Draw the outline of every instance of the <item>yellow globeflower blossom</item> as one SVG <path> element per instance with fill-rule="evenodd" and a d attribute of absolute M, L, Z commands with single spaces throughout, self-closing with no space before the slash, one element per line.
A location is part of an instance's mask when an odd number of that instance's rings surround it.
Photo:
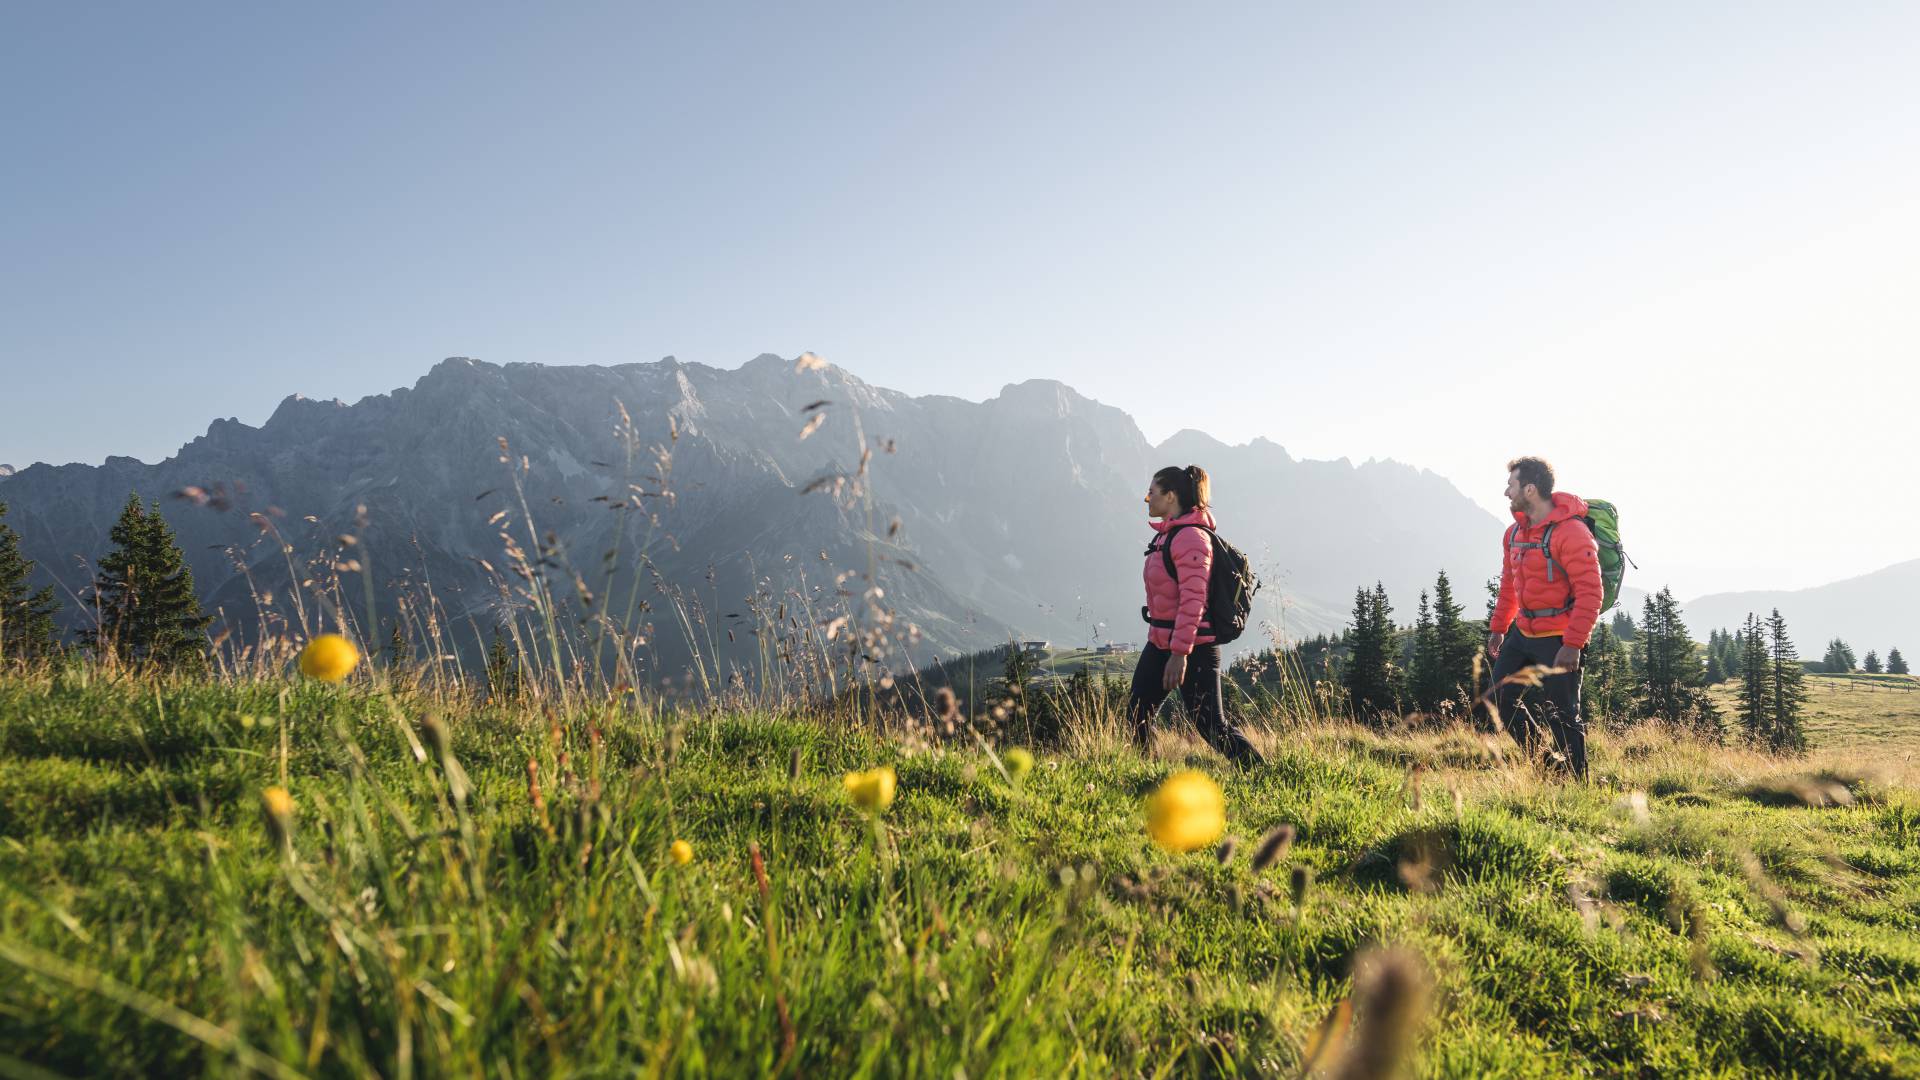
<path fill-rule="evenodd" d="M 1170 851 L 1186 853 L 1211 845 L 1225 832 L 1225 803 L 1222 791 L 1212 779 L 1199 770 L 1184 770 L 1168 777 L 1146 802 L 1146 828 L 1154 841 Z"/>
<path fill-rule="evenodd" d="M 880 766 L 869 770 L 850 772 L 844 776 L 843 783 L 852 800 L 858 805 L 868 810 L 883 811 L 894 801 L 897 782 L 895 770 L 890 766 Z"/>
<path fill-rule="evenodd" d="M 691 862 L 694 856 L 693 848 L 688 841 L 681 839 L 673 842 L 670 846 L 669 852 L 671 860 L 677 865 L 685 865 Z"/>
<path fill-rule="evenodd" d="M 1002 760 L 1011 776 L 1016 779 L 1020 779 L 1030 772 L 1034 766 L 1034 759 L 1032 754 L 1024 748 L 1015 747 L 1007 750 L 1002 754 Z"/>
<path fill-rule="evenodd" d="M 292 833 L 292 822 L 295 806 L 293 798 L 285 788 L 276 785 L 267 787 L 261 794 L 261 802 L 265 823 L 269 837 L 276 847 L 284 849 L 290 848 Z"/>
<path fill-rule="evenodd" d="M 359 651 L 352 642 L 337 634 L 323 634 L 316 637 L 305 646 L 299 657 L 299 669 L 308 677 L 327 682 L 338 682 L 354 670 L 360 659 Z"/>

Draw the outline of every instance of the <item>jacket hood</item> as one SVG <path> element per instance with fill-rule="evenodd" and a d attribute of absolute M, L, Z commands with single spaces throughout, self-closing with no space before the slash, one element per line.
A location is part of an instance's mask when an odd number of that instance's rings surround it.
<path fill-rule="evenodd" d="M 1563 521 L 1584 516 L 1588 513 L 1588 504 L 1584 499 L 1567 492 L 1555 492 L 1552 497 L 1553 507 L 1548 516 L 1541 524 Z M 1512 515 L 1515 521 L 1523 528 L 1532 528 L 1528 515 L 1521 511 L 1514 511 Z"/>
<path fill-rule="evenodd" d="M 1164 520 L 1150 520 L 1149 524 L 1156 532 L 1163 533 L 1176 526 L 1199 525 L 1211 528 L 1217 527 L 1209 508 L 1202 506 L 1176 517 Z M 1581 504 L 1584 512 L 1584 503 Z"/>

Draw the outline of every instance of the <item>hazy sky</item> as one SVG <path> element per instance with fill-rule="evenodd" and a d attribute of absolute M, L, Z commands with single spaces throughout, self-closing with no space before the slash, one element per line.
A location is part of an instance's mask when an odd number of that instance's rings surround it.
<path fill-rule="evenodd" d="M 868 8 L 596 5 L 87 5 L 0 6 L 0 463 L 165 457 L 220 415 L 261 423 L 286 393 L 350 399 L 408 384 L 444 355 L 565 364 L 681 358 L 732 367 L 759 353 L 814 350 L 876 384 L 984 399 L 1012 380 L 1051 376 L 1131 412 L 1154 439 L 1194 426 L 1235 442 L 1263 434 L 1306 457 L 1390 457 L 1434 469 L 1496 511 L 1508 456 L 1537 451 L 1557 462 L 1564 487 L 1620 502 L 1641 586 L 1670 582 L 1683 597 L 1726 588 L 1807 586 L 1920 556 L 1920 500 L 1910 495 L 1920 432 L 1920 5 L 1355 5 L 875 4 Z"/>

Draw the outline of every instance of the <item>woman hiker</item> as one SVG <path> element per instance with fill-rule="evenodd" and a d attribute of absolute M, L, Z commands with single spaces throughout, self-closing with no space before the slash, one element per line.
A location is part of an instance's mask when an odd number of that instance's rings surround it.
<path fill-rule="evenodd" d="M 1156 535 L 1146 551 L 1144 574 L 1147 602 L 1143 612 L 1149 625 L 1148 642 L 1141 655 L 1130 689 L 1129 716 L 1136 739 L 1144 750 L 1151 745 L 1153 721 L 1168 696 L 1178 689 L 1185 711 L 1208 743 L 1237 763 L 1246 764 L 1262 759 L 1242 731 L 1225 718 L 1219 651 L 1205 621 L 1215 522 L 1208 508 L 1211 487 L 1205 470 L 1193 465 L 1160 469 L 1152 478 L 1144 501 Z M 1174 573 L 1170 574 L 1165 550 L 1170 550 Z"/>

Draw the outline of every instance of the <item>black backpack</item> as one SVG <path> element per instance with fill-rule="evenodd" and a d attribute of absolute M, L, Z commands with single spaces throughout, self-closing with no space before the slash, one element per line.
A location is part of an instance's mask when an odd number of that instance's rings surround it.
<path fill-rule="evenodd" d="M 1182 524 L 1169 529 L 1160 538 L 1160 550 L 1170 577 L 1177 582 L 1178 574 L 1171 552 L 1172 540 L 1180 529 L 1192 527 L 1206 532 L 1212 540 L 1213 556 L 1206 606 L 1201 625 L 1217 644 L 1225 644 L 1238 638 L 1245 630 L 1251 615 L 1252 599 L 1260 584 L 1246 555 L 1225 540 L 1213 528 L 1195 524 Z M 1151 619 L 1147 608 L 1142 607 L 1143 618 L 1151 627 L 1173 629 L 1174 621 Z"/>

